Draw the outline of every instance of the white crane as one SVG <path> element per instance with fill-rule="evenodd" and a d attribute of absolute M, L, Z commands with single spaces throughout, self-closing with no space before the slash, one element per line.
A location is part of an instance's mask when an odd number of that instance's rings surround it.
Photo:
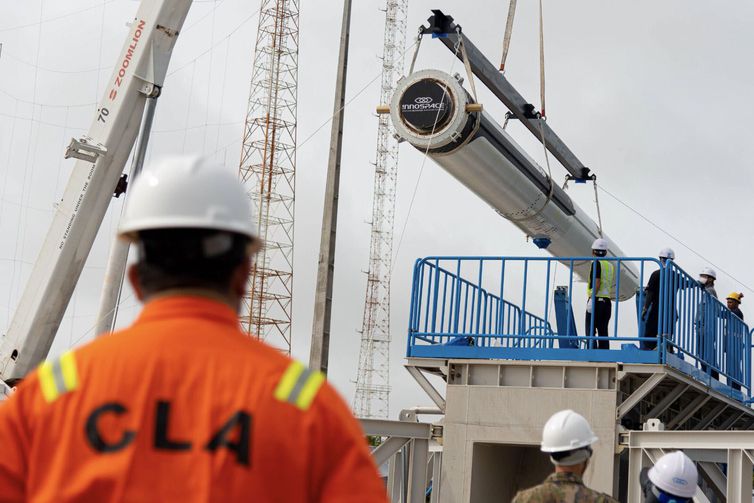
<path fill-rule="evenodd" d="M 22 377 L 46 357 L 105 214 L 137 137 L 147 101 L 158 96 L 163 85 L 172 51 L 191 4 L 191 0 L 143 0 L 139 8 L 87 135 L 71 141 L 64 156 L 78 159 L 74 167 L 55 215 L 7 333 L 0 340 L 0 378 Z"/>

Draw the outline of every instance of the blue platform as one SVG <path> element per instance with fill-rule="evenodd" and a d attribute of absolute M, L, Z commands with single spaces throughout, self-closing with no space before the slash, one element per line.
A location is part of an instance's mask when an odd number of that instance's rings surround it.
<path fill-rule="evenodd" d="M 597 260 L 591 256 L 562 259 L 531 257 L 428 257 L 417 261 L 414 267 L 408 333 L 407 356 L 419 358 L 533 360 L 666 364 L 739 401 L 744 401 L 750 395 L 752 334 L 748 326 L 719 301 L 706 293 L 692 277 L 671 261 L 663 265 L 653 258 L 605 258 L 614 264 L 617 282 L 632 280 L 626 275 L 635 273 L 637 286 L 646 284 L 652 271 L 659 270 L 660 295 L 654 305 L 657 326 L 652 328 L 664 343 L 658 344 L 658 337 L 647 337 L 646 316 L 642 317 L 645 295 L 643 287 L 638 290 L 634 299 L 613 303 L 609 331 L 610 349 L 594 349 L 598 338 L 579 336 L 577 326 L 586 334 L 594 329 L 594 317 L 585 317 L 586 285 L 560 262 L 581 263 Z"/>

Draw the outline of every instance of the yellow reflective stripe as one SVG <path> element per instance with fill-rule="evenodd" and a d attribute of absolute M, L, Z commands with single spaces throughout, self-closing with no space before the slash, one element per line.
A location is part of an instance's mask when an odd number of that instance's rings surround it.
<path fill-rule="evenodd" d="M 597 293 L 597 297 L 606 298 L 610 298 L 610 291 L 614 285 L 614 269 L 613 265 L 610 261 L 604 260 L 600 260 L 601 265 L 602 277 L 600 287 Z"/>
<path fill-rule="evenodd" d="M 309 377 L 303 386 L 299 395 L 296 401 L 296 406 L 303 410 L 308 409 L 325 380 L 325 375 L 321 372 L 314 372 Z"/>
<path fill-rule="evenodd" d="M 274 392 L 275 398 L 281 401 L 287 401 L 290 394 L 294 388 L 300 375 L 304 372 L 304 365 L 294 360 L 287 368 Z"/>
<path fill-rule="evenodd" d="M 40 382 L 40 386 L 43 396 L 48 403 L 54 401 L 62 394 L 75 390 L 78 386 L 79 382 L 73 351 L 66 351 L 59 359 L 51 361 L 46 361 L 40 365 L 38 373 Z"/>
<path fill-rule="evenodd" d="M 67 391 L 74 391 L 78 386 L 78 378 L 74 355 L 72 351 L 66 351 L 60 358 L 60 364 L 65 385 Z"/>
<path fill-rule="evenodd" d="M 55 382 L 52 369 L 52 363 L 46 360 L 39 368 L 38 375 L 39 377 L 41 390 L 44 398 L 47 402 L 53 402 L 59 395 Z"/>

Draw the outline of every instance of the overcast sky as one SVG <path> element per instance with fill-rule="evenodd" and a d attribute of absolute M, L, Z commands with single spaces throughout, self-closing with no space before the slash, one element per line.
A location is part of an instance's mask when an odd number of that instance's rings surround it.
<path fill-rule="evenodd" d="M 662 246 L 675 247 L 678 262 L 694 275 L 708 261 L 718 266 L 718 292 L 743 291 L 754 300 L 754 293 L 742 286 L 754 284 L 754 271 L 750 264 L 753 172 L 749 165 L 754 153 L 748 122 L 753 115 L 754 72 L 751 63 L 753 5 L 732 1 L 709 2 L 698 0 L 607 2 L 599 0 L 544 1 L 548 122 L 608 190 L 707 259 L 702 259 L 604 193 L 599 194 L 605 231 L 631 256 L 655 255 Z M 74 162 L 62 155 L 71 137 L 85 134 L 139 2 L 133 0 L 0 0 L 0 330 L 6 331 Z M 258 2 L 241 0 L 195 1 L 176 46 L 157 113 L 148 157 L 177 152 L 201 152 L 237 169 L 257 23 Z M 414 259 L 429 255 L 540 255 L 518 229 L 498 215 L 419 152 L 404 144 L 401 148 L 397 200 L 392 315 L 392 417 L 403 407 L 430 403 L 403 368 L 411 269 Z M 331 379 L 351 402 L 356 371 L 368 255 L 376 121 L 373 111 L 379 97 L 379 78 L 356 96 L 379 72 L 384 17 L 379 0 L 354 1 L 347 95 L 355 98 L 346 110 L 331 348 Z M 300 144 L 331 116 L 341 11 L 340 1 L 302 2 L 299 99 L 293 355 L 307 361 L 330 127 L 322 128 L 304 144 Z M 91 339 L 103 271 L 122 202 L 114 199 L 53 347 L 54 354 Z M 508 2 L 480 0 L 472 2 L 412 0 L 406 30 L 412 36 L 434 7 L 453 15 L 464 31 L 494 62 L 499 60 Z M 506 75 L 528 100 L 539 105 L 537 1 L 520 2 Z M 464 72 L 462 67 L 439 42 L 426 39 L 416 67 Z M 523 127 L 514 123 L 508 130 L 543 165 L 542 148 Z M 568 192 L 592 217 L 596 215 L 591 186 L 576 186 Z M 124 291 L 119 325 L 130 323 L 139 308 L 130 291 Z M 477 84 L 486 110 L 501 120 L 505 109 Z M 561 182 L 566 170 L 554 163 L 553 176 Z"/>

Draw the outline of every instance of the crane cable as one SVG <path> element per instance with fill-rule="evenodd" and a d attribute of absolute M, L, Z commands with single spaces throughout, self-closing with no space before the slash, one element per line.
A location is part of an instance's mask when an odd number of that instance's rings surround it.
<path fill-rule="evenodd" d="M 541 108 L 540 113 L 543 119 L 546 117 L 545 94 L 545 66 L 544 43 L 543 11 L 542 0 L 539 0 L 539 31 L 540 53 L 540 90 Z"/>
<path fill-rule="evenodd" d="M 541 108 L 540 113 L 541 117 L 540 120 L 546 120 L 545 75 L 544 31 L 543 20 L 543 9 L 542 0 L 539 0 L 539 36 L 540 52 L 539 57 L 540 61 L 540 92 Z M 593 183 L 595 198 L 595 202 L 598 220 L 598 230 L 600 237 L 603 237 L 603 228 L 596 180 L 596 176 L 593 175 L 589 178 Z M 562 189 L 567 188 L 569 178 L 567 177 Z M 515 0 L 511 0 L 512 7 L 515 7 Z M 544 133 L 542 130 L 542 141 L 544 146 Z M 506 36 L 509 36 L 508 32 L 506 26 Z M 546 160 L 547 159 L 546 148 L 545 149 Z M 549 159 L 548 161 L 548 172 L 549 170 Z M 509 18 L 511 17 L 509 11 Z"/>
<path fill-rule="evenodd" d="M 519 221 L 531 219 L 537 216 L 545 209 L 552 199 L 556 185 L 553 182 L 549 157 L 544 129 L 544 122 L 546 121 L 545 106 L 545 73 L 543 11 L 542 6 L 542 0 L 539 0 L 539 31 L 540 53 L 540 89 L 541 109 L 537 117 L 540 131 L 541 138 L 547 170 L 547 180 L 549 185 L 549 189 L 546 200 L 534 213 L 520 217 L 513 217 L 501 214 L 506 218 L 512 221 Z M 516 4 L 516 0 L 511 0 L 509 7 L 508 21 L 506 25 L 506 30 L 504 38 L 503 57 L 500 70 L 503 71 L 509 47 Z M 506 117 L 503 129 L 507 126 L 510 115 L 506 113 Z"/>

